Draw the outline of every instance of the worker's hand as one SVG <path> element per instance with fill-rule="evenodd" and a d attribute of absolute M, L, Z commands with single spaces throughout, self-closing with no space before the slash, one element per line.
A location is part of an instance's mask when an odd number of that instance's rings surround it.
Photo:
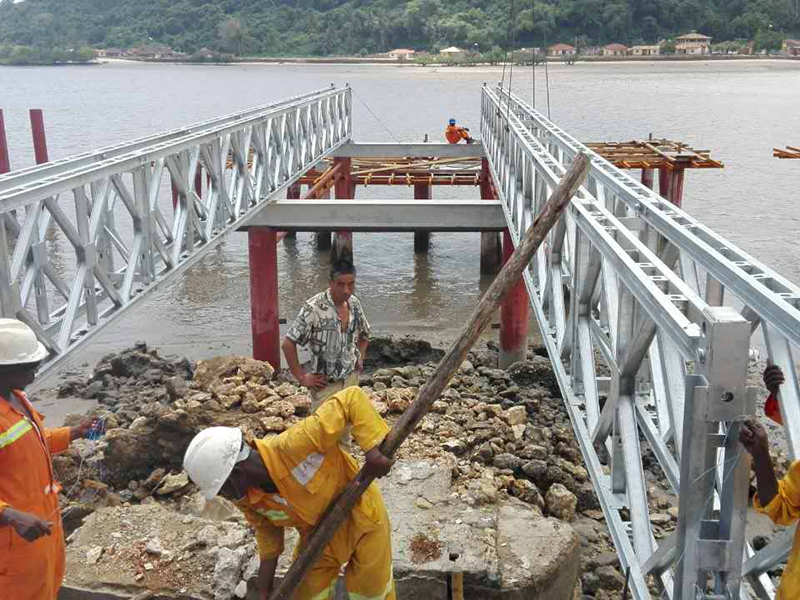
<path fill-rule="evenodd" d="M 86 438 L 92 426 L 98 423 L 97 419 L 89 419 L 84 421 L 80 424 L 76 426 L 70 428 L 70 435 L 71 441 L 78 439 Z"/>
<path fill-rule="evenodd" d="M 315 389 L 319 389 L 324 388 L 327 384 L 327 378 L 324 374 L 306 373 L 302 378 L 300 382 L 301 384 L 310 390 Z"/>
<path fill-rule="evenodd" d="M 740 441 L 748 452 L 754 457 L 765 456 L 769 456 L 769 444 L 767 432 L 763 425 L 754 420 L 748 420 L 742 424 L 739 435 Z"/>
<path fill-rule="evenodd" d="M 764 371 L 763 378 L 764 382 L 769 392 L 774 395 L 778 393 L 780 387 L 785 381 L 784 375 L 780 367 L 776 365 L 771 365 Z"/>
<path fill-rule="evenodd" d="M 53 523 L 40 519 L 33 514 L 27 513 L 6 507 L 2 514 L 6 523 L 15 529 L 18 535 L 27 541 L 32 542 L 45 535 L 51 535 Z"/>
<path fill-rule="evenodd" d="M 364 478 L 369 477 L 380 478 L 388 474 L 394 464 L 395 461 L 391 460 L 382 454 L 377 446 L 367 452 L 365 456 L 365 464 L 362 470 Z"/>

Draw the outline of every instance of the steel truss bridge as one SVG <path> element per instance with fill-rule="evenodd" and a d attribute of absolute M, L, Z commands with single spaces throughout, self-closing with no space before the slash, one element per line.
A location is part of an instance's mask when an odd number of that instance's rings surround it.
<path fill-rule="evenodd" d="M 335 229 L 370 231 L 507 231 L 516 245 L 578 152 L 588 153 L 592 166 L 588 181 L 524 275 L 525 285 L 560 384 L 563 397 L 634 598 L 652 598 L 649 585 L 655 579 L 662 597 L 683 600 L 773 598 L 775 591 L 766 572 L 786 558 L 794 532 L 788 529 L 757 553 L 745 541 L 750 461 L 737 439 L 742 418 L 755 413 L 755 391 L 747 387 L 748 350 L 763 338 L 771 361 L 785 369 L 781 406 L 790 455 L 795 460 L 800 450 L 800 390 L 794 355 L 800 345 L 800 289 L 583 145 L 506 89 L 482 88 L 482 145 L 465 147 L 434 144 L 353 144 L 351 89 L 323 89 L 168 132 L 0 176 L 0 312 L 28 323 L 53 355 L 45 368 L 51 371 L 131 307 L 194 264 L 230 232 L 250 227 L 304 230 Z M 497 199 L 476 201 L 394 200 L 284 200 L 287 189 L 329 158 L 392 157 L 487 158 Z M 659 542 L 652 533 L 641 442 L 647 442 L 681 504 L 677 531 Z M 174 210 L 170 195 L 171 183 L 176 188 Z M 56 255 L 54 238 L 63 244 Z"/>

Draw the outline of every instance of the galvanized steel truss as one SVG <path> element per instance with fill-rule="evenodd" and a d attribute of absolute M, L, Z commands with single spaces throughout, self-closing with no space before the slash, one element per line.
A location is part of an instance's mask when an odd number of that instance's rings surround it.
<path fill-rule="evenodd" d="M 301 175 L 350 139 L 352 132 L 351 88 L 331 89 L 314 92 L 77 157 L 0 176 L 0 309 L 4 317 L 15 317 L 29 324 L 52 353 L 47 369 L 55 367 L 61 359 L 162 284 L 196 262 L 229 232 L 243 225 L 266 204 L 266 200 L 298 179 Z M 170 185 L 174 186 L 178 198 L 171 217 Z M 233 159 L 232 168 L 225 168 L 229 156 Z"/>
<path fill-rule="evenodd" d="M 765 572 L 785 557 L 791 545 L 791 532 L 784 533 L 756 555 L 744 541 L 750 461 L 737 439 L 741 420 L 755 411 L 755 393 L 746 384 L 751 337 L 763 333 L 770 360 L 783 367 L 787 377 L 781 401 L 787 438 L 793 459 L 800 447 L 800 391 L 793 353 L 800 344 L 800 290 L 569 136 L 513 94 L 484 87 L 482 99 L 482 138 L 514 242 L 518 242 L 578 152 L 587 152 L 593 165 L 588 181 L 523 277 L 556 372 L 581 449 L 623 565 L 629 572 L 634 598 L 651 598 L 649 583 L 657 584 L 666 598 L 772 598 L 775 590 Z M 641 446 L 645 440 L 681 503 L 678 529 L 672 536 L 657 543 L 652 530 Z"/>

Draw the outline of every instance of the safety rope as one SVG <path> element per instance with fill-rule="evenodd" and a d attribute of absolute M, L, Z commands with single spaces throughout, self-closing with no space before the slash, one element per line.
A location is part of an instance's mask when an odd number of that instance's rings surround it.
<path fill-rule="evenodd" d="M 372 115 L 378 122 L 394 139 L 397 143 L 401 143 L 401 141 L 367 104 L 356 91 L 355 88 L 351 88 L 353 93 L 356 97 L 361 103 Z"/>

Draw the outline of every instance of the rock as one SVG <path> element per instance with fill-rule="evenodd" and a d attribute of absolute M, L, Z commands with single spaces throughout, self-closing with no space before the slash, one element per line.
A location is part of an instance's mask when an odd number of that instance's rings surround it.
<path fill-rule="evenodd" d="M 243 527 L 236 526 L 229 529 L 223 536 L 219 537 L 216 543 L 219 547 L 235 548 L 241 546 L 245 541 L 247 532 Z"/>
<path fill-rule="evenodd" d="M 537 487 L 529 481 L 524 479 L 515 479 L 512 483 L 510 489 L 511 494 L 520 499 L 541 509 L 546 505 Z"/>
<path fill-rule="evenodd" d="M 241 579 L 241 569 L 248 551 L 246 548 L 238 548 L 234 551 L 227 548 L 220 548 L 217 556 L 213 574 L 214 590 L 214 596 L 215 600 L 229 600 L 234 594 L 234 592 Z"/>
<path fill-rule="evenodd" d="M 247 392 L 244 397 L 241 403 L 241 408 L 242 412 L 249 414 L 253 414 L 261 411 L 260 401 L 256 397 L 252 392 Z"/>
<path fill-rule="evenodd" d="M 545 500 L 547 510 L 550 515 L 565 521 L 570 522 L 574 520 L 577 506 L 577 497 L 561 484 L 557 483 L 551 486 L 546 495 Z"/>
<path fill-rule="evenodd" d="M 294 414 L 301 416 L 306 416 L 311 412 L 312 400 L 307 394 L 296 394 L 286 399 L 294 408 Z"/>
<path fill-rule="evenodd" d="M 161 556 L 164 552 L 159 539 L 157 538 L 153 538 L 147 542 L 145 549 L 146 553 L 156 556 Z"/>
<path fill-rule="evenodd" d="M 667 511 L 667 512 L 674 521 L 677 521 L 679 516 L 679 508 L 677 507 L 670 507 Z"/>
<path fill-rule="evenodd" d="M 248 357 L 236 356 L 222 356 L 199 362 L 192 382 L 197 385 L 197 389 L 210 389 L 212 385 L 221 382 L 224 378 L 235 377 L 240 371 L 242 376 L 251 379 L 261 378 L 263 382 L 271 380 L 275 370 L 266 362 L 258 361 Z"/>
<path fill-rule="evenodd" d="M 595 570 L 595 574 L 599 581 L 599 587 L 606 590 L 622 590 L 625 584 L 625 578 L 612 566 L 602 566 Z"/>
<path fill-rule="evenodd" d="M 522 467 L 524 473 L 535 481 L 542 481 L 546 475 L 547 469 L 547 464 L 544 460 L 534 459 L 524 464 Z"/>
<path fill-rule="evenodd" d="M 171 400 L 173 401 L 184 398 L 190 391 L 186 380 L 178 376 L 173 376 L 164 380 L 164 385 Z"/>
<path fill-rule="evenodd" d="M 390 412 L 401 413 L 407 409 L 414 400 L 414 396 L 410 389 L 406 388 L 393 388 L 391 389 L 387 389 L 384 393 L 386 397 L 386 403 L 390 411 Z"/>
<path fill-rule="evenodd" d="M 528 420 L 527 412 L 524 406 L 514 406 L 506 411 L 506 421 L 510 426 L 521 425 L 525 425 Z"/>
<path fill-rule="evenodd" d="M 188 475 L 184 472 L 173 475 L 168 475 L 164 478 L 163 482 L 155 492 L 159 495 L 170 495 L 182 490 L 189 485 L 189 480 Z"/>
<path fill-rule="evenodd" d="M 151 571 L 154 569 L 154 565 L 152 563 L 148 562 L 145 562 L 143 566 L 145 571 Z"/>
<path fill-rule="evenodd" d="M 465 375 L 469 375 L 473 373 L 475 369 L 472 362 L 465 360 L 461 365 L 458 372 Z"/>
<path fill-rule="evenodd" d="M 515 441 L 521 440 L 523 438 L 526 428 L 526 424 L 520 424 L 511 426 Z"/>
<path fill-rule="evenodd" d="M 671 522 L 673 518 L 669 514 L 665 513 L 658 513 L 650 515 L 650 520 L 652 524 L 657 525 L 665 525 Z"/>
<path fill-rule="evenodd" d="M 606 552 L 588 560 L 585 565 L 586 571 L 594 571 L 600 567 L 607 566 L 618 567 L 620 563 L 617 554 L 613 552 Z"/>
<path fill-rule="evenodd" d="M 104 548 L 101 546 L 96 546 L 89 549 L 86 553 L 86 564 L 91 565 L 95 564 L 98 562 L 104 551 Z"/>
<path fill-rule="evenodd" d="M 453 453 L 457 456 L 463 455 L 468 449 L 466 444 L 461 440 L 448 440 L 441 445 L 446 450 Z"/>
<path fill-rule="evenodd" d="M 246 598 L 248 589 L 247 582 L 243 580 L 239 582 L 239 583 L 234 590 L 234 595 L 238 598 L 242 599 Z"/>
<path fill-rule="evenodd" d="M 297 390 L 295 386 L 289 383 L 284 383 L 274 390 L 280 396 L 285 398 L 290 397 L 296 394 Z"/>
<path fill-rule="evenodd" d="M 282 432 L 285 428 L 284 422 L 282 418 L 275 416 L 271 417 L 266 417 L 260 420 L 262 426 L 266 432 Z"/>
<path fill-rule="evenodd" d="M 493 462 L 494 466 L 500 469 L 506 469 L 515 470 L 520 468 L 522 461 L 515 455 L 508 453 L 503 453 L 494 457 Z"/>
<path fill-rule="evenodd" d="M 283 419 L 287 419 L 295 414 L 295 409 L 292 403 L 287 400 L 280 400 L 272 404 L 272 408 L 277 411 L 278 416 L 282 417 Z M 310 402 L 309 405 L 310 408 Z"/>
<path fill-rule="evenodd" d="M 418 497 L 415 502 L 415 506 L 419 508 L 424 510 L 428 510 L 433 508 L 433 505 L 422 497 Z"/>

